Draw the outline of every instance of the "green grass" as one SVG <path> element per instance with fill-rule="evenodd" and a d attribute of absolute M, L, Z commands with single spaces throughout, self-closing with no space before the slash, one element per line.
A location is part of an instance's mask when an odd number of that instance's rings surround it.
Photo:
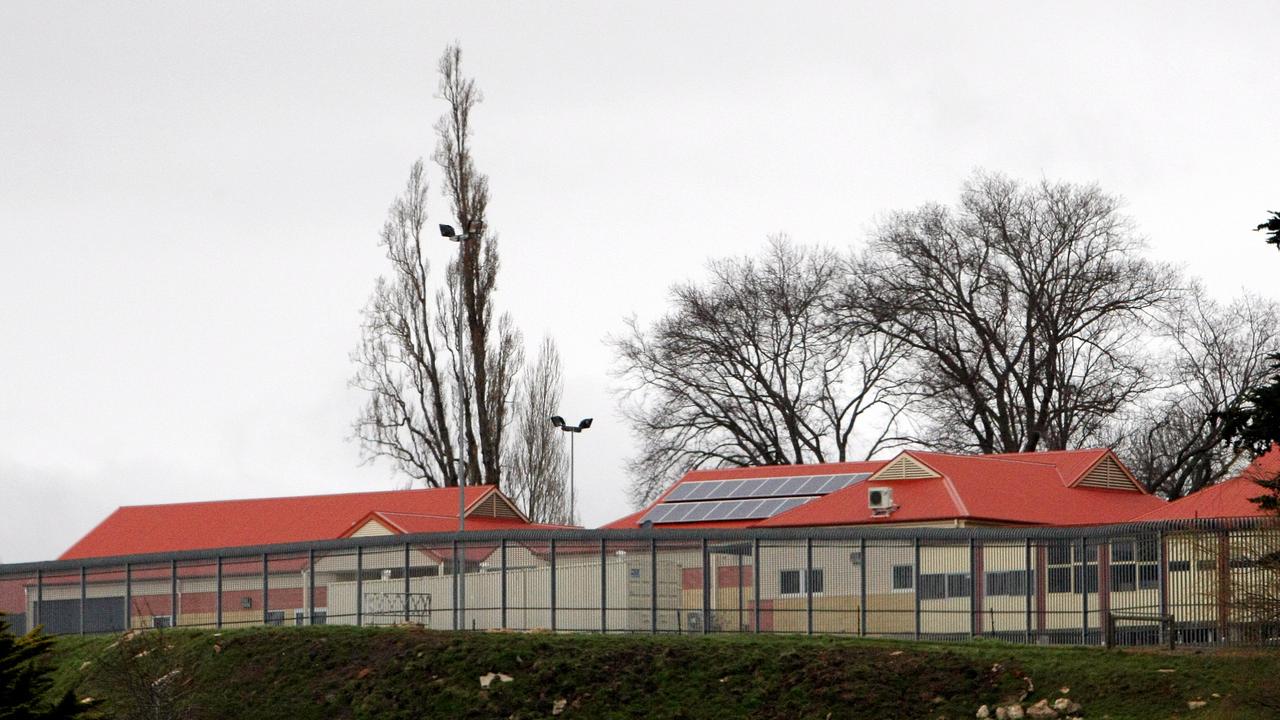
<path fill-rule="evenodd" d="M 155 632 L 113 647 L 116 638 L 60 638 L 53 658 L 59 685 L 101 700 L 106 711 L 120 713 L 129 706 L 128 672 L 151 678 L 180 667 L 186 696 L 200 717 L 250 720 L 326 718 L 550 718 L 557 699 L 567 701 L 561 718 L 972 718 L 978 706 L 1015 698 L 1029 676 L 1036 687 L 1029 700 L 1058 697 L 1065 686 L 1090 718 L 1271 718 L 1280 714 L 1280 652 L 1128 652 L 1083 648 L 1026 647 L 994 643 L 934 644 L 796 636 L 672 637 L 433 632 L 412 628 L 315 627 L 166 632 L 157 644 Z M 478 677 L 491 671 L 515 678 L 482 690 Z M 1190 699 L 1208 699 L 1208 708 L 1188 711 Z M 133 656 L 143 646 L 153 650 L 139 660 Z"/>

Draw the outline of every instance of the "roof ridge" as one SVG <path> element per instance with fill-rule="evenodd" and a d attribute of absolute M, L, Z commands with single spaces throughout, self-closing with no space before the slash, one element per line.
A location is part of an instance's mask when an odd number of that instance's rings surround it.
<path fill-rule="evenodd" d="M 453 491 L 455 487 L 433 487 L 429 488 L 409 488 L 394 490 L 368 490 L 307 495 L 288 495 L 246 498 L 230 498 L 211 500 L 182 501 L 163 503 L 155 503 L 117 506 L 116 510 L 139 508 L 147 508 L 219 504 L 239 502 L 258 502 L 280 500 L 313 499 L 364 495 L 385 495 L 399 493 L 423 493 L 448 490 Z M 473 485 L 466 488 L 485 489 L 495 487 L 491 485 Z"/>

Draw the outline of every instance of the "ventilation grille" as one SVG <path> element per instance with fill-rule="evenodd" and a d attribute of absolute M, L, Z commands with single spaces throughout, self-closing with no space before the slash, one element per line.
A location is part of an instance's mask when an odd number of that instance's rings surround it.
<path fill-rule="evenodd" d="M 1107 457 L 1097 464 L 1076 483 L 1077 486 L 1095 488 L 1129 490 L 1134 491 L 1138 489 L 1130 478 L 1114 459 Z"/>
<path fill-rule="evenodd" d="M 370 519 L 353 534 L 352 537 L 363 537 L 386 536 L 394 533 L 376 520 Z"/>
<path fill-rule="evenodd" d="M 497 494 L 492 494 L 466 515 L 469 517 L 486 517 L 520 519 L 520 515 L 506 502 L 500 499 Z"/>
<path fill-rule="evenodd" d="M 879 481 L 921 479 L 938 477 L 938 474 L 909 456 L 903 455 L 883 468 L 874 475 L 873 479 Z"/>

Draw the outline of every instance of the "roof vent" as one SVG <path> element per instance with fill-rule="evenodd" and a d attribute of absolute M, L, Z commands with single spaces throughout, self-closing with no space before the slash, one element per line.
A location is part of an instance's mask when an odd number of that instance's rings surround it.
<path fill-rule="evenodd" d="M 868 506 L 874 516 L 888 516 L 899 507 L 893 504 L 893 492 L 892 488 L 882 487 L 875 487 L 868 490 Z"/>

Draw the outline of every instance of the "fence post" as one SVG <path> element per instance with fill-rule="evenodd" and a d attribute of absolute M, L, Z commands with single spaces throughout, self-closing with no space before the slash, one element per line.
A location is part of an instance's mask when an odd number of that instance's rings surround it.
<path fill-rule="evenodd" d="M 462 589 L 458 580 L 458 541 L 453 541 L 453 555 L 449 556 L 449 560 L 453 564 L 452 573 L 453 577 L 451 578 L 453 586 L 453 630 L 461 630 L 463 627 L 462 612 Z"/>
<path fill-rule="evenodd" d="M 505 630 L 508 624 L 507 615 L 508 598 L 507 573 L 507 541 L 504 537 L 500 542 L 500 627 Z"/>
<path fill-rule="evenodd" d="M 753 613 L 754 633 L 761 633 L 761 563 L 760 542 L 759 538 L 753 538 Z"/>
<path fill-rule="evenodd" d="M 1088 577 L 1088 568 L 1087 537 L 1082 537 L 1080 541 L 1080 549 L 1081 553 L 1080 564 L 1081 616 L 1081 645 L 1088 645 L 1087 631 L 1088 627 L 1088 592 L 1089 588 Z"/>
<path fill-rule="evenodd" d="M 914 537 L 913 542 L 914 557 L 913 568 L 914 575 L 913 582 L 914 616 L 914 639 L 918 641 L 921 637 L 921 613 L 920 580 L 921 549 L 919 537 Z"/>
<path fill-rule="evenodd" d="M 85 606 L 87 599 L 86 568 L 82 565 L 79 572 L 79 590 L 80 598 L 79 603 L 78 634 L 82 636 L 85 634 Z"/>
<path fill-rule="evenodd" d="M 1165 545 L 1165 538 L 1163 529 L 1159 529 L 1156 535 L 1158 611 L 1161 616 L 1165 617 L 1170 615 L 1168 607 L 1168 584 L 1167 551 Z M 1160 631 L 1169 633 L 1168 642 L 1173 643 L 1174 626 L 1171 622 L 1167 627 L 1162 622 Z"/>
<path fill-rule="evenodd" d="M 1103 644 L 1106 649 L 1110 649 L 1114 647 L 1114 624 L 1115 620 L 1110 611 L 1107 611 L 1103 620 Z"/>
<path fill-rule="evenodd" d="M 600 575 L 600 582 L 601 586 L 600 597 L 601 604 L 600 617 L 601 634 L 607 634 L 607 555 L 606 540 L 602 537 L 600 540 L 600 562 L 601 566 Z"/>
<path fill-rule="evenodd" d="M 976 572 L 976 550 L 974 538 L 970 538 L 968 542 L 969 558 L 970 596 L 970 626 L 969 635 L 971 640 L 977 636 L 977 627 L 978 619 L 981 614 L 981 609 L 978 605 L 977 600 L 977 589 L 978 578 Z"/>
<path fill-rule="evenodd" d="M 651 634 L 656 635 L 658 630 L 658 571 L 656 545 L 656 538 L 650 537 L 650 579 L 651 583 L 650 590 L 650 612 Z"/>
<path fill-rule="evenodd" d="M 306 609 L 308 614 L 307 625 L 311 626 L 315 625 L 316 612 L 315 607 L 315 552 L 314 548 L 309 548 L 308 553 L 308 570 L 307 574 L 308 580 Z"/>
<path fill-rule="evenodd" d="M 219 554 L 216 558 L 215 575 L 215 625 L 216 629 L 221 629 L 223 624 L 223 557 Z"/>
<path fill-rule="evenodd" d="M 865 637 L 867 633 L 867 624 L 868 614 L 867 609 L 866 554 L 866 538 L 860 538 L 859 545 L 859 635 Z"/>
<path fill-rule="evenodd" d="M 356 547 L 356 623 L 358 627 L 363 625 L 363 545 Z"/>
<path fill-rule="evenodd" d="M 36 574 L 37 583 L 36 592 L 36 602 L 33 614 L 34 616 L 31 628 L 41 624 L 42 618 L 43 592 L 43 569 L 37 569 Z"/>
<path fill-rule="evenodd" d="M 806 599 L 806 630 L 808 635 L 813 635 L 813 592 L 812 588 L 813 568 L 813 554 L 812 537 L 806 537 L 806 573 L 805 577 Z"/>
<path fill-rule="evenodd" d="M 179 627 L 179 616 L 177 602 L 177 564 L 176 560 L 170 560 L 170 593 L 171 627 L 175 628 Z"/>
<path fill-rule="evenodd" d="M 404 599 L 403 601 L 404 619 L 405 623 L 411 622 L 410 592 L 411 588 L 410 580 L 411 562 L 410 556 L 411 550 L 410 544 L 406 543 L 404 547 L 404 552 L 403 573 L 404 571 L 403 586 Z"/>
<path fill-rule="evenodd" d="M 557 582 L 556 575 L 557 571 L 556 554 L 556 541 L 554 537 L 549 541 L 550 553 L 550 629 L 554 633 L 557 629 L 556 616 L 556 598 Z"/>
<path fill-rule="evenodd" d="M 738 600 L 737 606 L 738 610 L 737 629 L 739 633 L 745 632 L 745 594 L 743 574 L 745 569 L 744 557 L 745 553 L 742 551 L 741 546 L 738 546 L 735 551 L 737 562 L 737 568 L 736 581 Z"/>
<path fill-rule="evenodd" d="M 458 626 L 460 630 L 466 630 L 467 626 L 466 619 L 467 600 L 466 595 L 466 562 L 467 542 L 463 541 L 455 541 L 455 550 L 461 553 L 455 552 L 455 562 L 461 567 L 457 573 L 458 591 Z"/>
<path fill-rule="evenodd" d="M 263 626 L 268 625 L 269 602 L 269 560 L 267 552 L 262 554 L 262 610 Z"/>
<path fill-rule="evenodd" d="M 1032 611 L 1033 595 L 1034 589 L 1041 579 L 1034 577 L 1034 570 L 1032 562 L 1032 545 L 1031 540 L 1028 536 L 1025 540 L 1025 548 L 1024 567 L 1025 571 L 1024 580 L 1025 606 L 1026 641 L 1029 645 L 1033 639 Z"/>
<path fill-rule="evenodd" d="M 710 633 L 711 607 L 711 583 L 710 558 L 708 540 L 704 536 L 701 541 L 703 590 L 702 595 L 702 631 L 704 635 Z"/>
<path fill-rule="evenodd" d="M 124 621 L 123 630 L 128 631 L 132 629 L 132 598 L 131 575 L 131 563 L 125 563 L 124 570 Z"/>

